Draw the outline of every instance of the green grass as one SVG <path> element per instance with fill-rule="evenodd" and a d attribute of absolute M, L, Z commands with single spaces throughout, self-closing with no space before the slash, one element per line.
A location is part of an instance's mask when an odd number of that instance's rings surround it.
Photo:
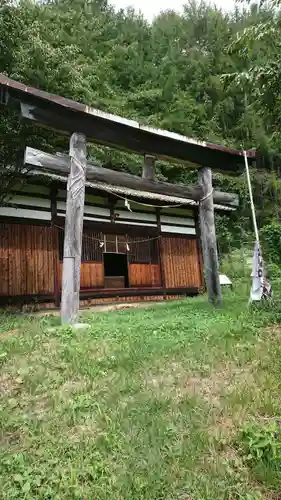
<path fill-rule="evenodd" d="M 2 315 L 0 321 L 0 414 L 1 418 L 0 445 L 0 490 L 2 499 L 86 500 L 199 500 L 276 498 L 281 482 L 271 469 L 259 471 L 243 458 L 238 436 L 245 423 L 251 421 L 263 423 L 280 416 L 281 390 L 281 353 L 280 332 L 277 326 L 266 326 L 281 321 L 281 309 L 277 306 L 247 308 L 247 297 L 239 289 L 239 294 L 227 292 L 222 309 L 214 309 L 208 305 L 205 297 L 168 303 L 148 308 L 104 313 L 85 313 L 86 319 L 91 325 L 89 330 L 73 332 L 67 328 L 54 328 L 50 333 L 50 325 L 56 325 L 58 319 Z"/>

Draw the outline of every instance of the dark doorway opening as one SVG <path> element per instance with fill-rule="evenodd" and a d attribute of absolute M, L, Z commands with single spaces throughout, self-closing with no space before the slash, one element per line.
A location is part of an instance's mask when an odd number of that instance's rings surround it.
<path fill-rule="evenodd" d="M 113 253 L 104 253 L 104 280 L 106 288 L 124 288 L 129 286 L 128 265 L 127 258 L 127 254 Z"/>

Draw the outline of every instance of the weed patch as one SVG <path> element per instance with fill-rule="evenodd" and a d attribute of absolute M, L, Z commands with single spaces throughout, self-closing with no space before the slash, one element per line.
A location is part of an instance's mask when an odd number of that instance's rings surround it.
<path fill-rule="evenodd" d="M 280 307 L 274 306 L 247 308 L 247 296 L 226 291 L 223 308 L 213 309 L 203 297 L 156 305 L 149 308 L 125 309 L 99 313 L 83 313 L 90 326 L 84 333 L 59 326 L 59 318 L 0 315 L 0 484 L 5 500 L 89 499 L 106 500 L 113 498 L 117 500 L 251 500 L 280 498 L 278 431 L 278 418 L 281 403 L 280 370 Z M 256 422 L 252 428 L 246 426 L 246 422 Z"/>

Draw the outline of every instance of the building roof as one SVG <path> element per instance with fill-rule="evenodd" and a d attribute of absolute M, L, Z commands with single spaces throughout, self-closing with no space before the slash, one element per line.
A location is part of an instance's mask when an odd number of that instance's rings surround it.
<path fill-rule="evenodd" d="M 34 88 L 13 80 L 0 73 L 0 96 L 3 104 L 16 103 L 20 104 L 22 116 L 64 133 L 80 132 L 85 134 L 89 140 L 103 145 L 140 154 L 150 154 L 156 157 L 179 162 L 188 166 L 192 165 L 208 166 L 214 169 L 226 172 L 235 172 L 239 171 L 243 162 L 242 151 L 224 146 L 197 140 L 172 132 L 147 126 L 135 121 L 101 111 L 84 104 Z M 257 155 L 256 150 L 248 150 L 247 154 L 249 161 L 254 160 Z"/>

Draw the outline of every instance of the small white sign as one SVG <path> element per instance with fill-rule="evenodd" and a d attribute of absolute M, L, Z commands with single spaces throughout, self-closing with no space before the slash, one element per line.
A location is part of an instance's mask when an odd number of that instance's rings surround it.
<path fill-rule="evenodd" d="M 219 275 L 220 283 L 222 286 L 225 285 L 232 286 L 232 282 L 231 281 L 226 275 L 222 274 Z"/>

